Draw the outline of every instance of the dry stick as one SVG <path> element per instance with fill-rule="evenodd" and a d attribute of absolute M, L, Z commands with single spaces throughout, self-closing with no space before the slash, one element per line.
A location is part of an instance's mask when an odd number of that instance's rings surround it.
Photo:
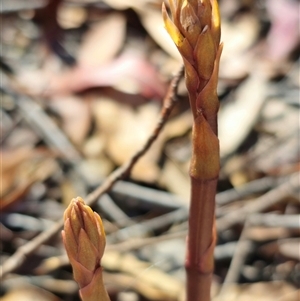
<path fill-rule="evenodd" d="M 248 214 L 259 212 L 265 210 L 279 202 L 283 199 L 293 194 L 299 188 L 300 184 L 300 172 L 296 172 L 291 175 L 288 180 L 277 187 L 258 198 L 254 200 L 249 202 L 248 204 L 241 208 L 231 212 L 217 220 L 217 230 L 222 231 L 227 229 L 233 225 L 244 221 Z"/>
<path fill-rule="evenodd" d="M 248 216 L 246 220 L 241 234 L 238 242 L 235 248 L 235 252 L 228 271 L 221 289 L 219 295 L 222 301 L 222 295 L 225 299 L 229 297 L 226 293 L 227 289 L 230 289 L 229 285 L 237 282 L 240 274 L 241 268 L 244 264 L 245 261 L 248 254 L 253 250 L 254 244 L 251 240 L 247 238 L 247 234 L 248 230 L 252 225 L 256 226 L 279 227 L 285 227 L 295 229 L 299 229 L 299 221 L 300 215 L 288 215 L 266 214 L 260 214 L 256 213 Z"/>
<path fill-rule="evenodd" d="M 63 155 L 66 160 L 73 166 L 77 166 L 81 160 L 81 155 L 76 149 L 67 137 L 59 128 L 53 121 L 44 111 L 41 105 L 29 97 L 25 95 L 14 95 L 18 101 L 17 102 L 17 106 L 27 122 L 32 126 L 39 135 L 46 143 L 56 153 L 58 152 Z"/>
<path fill-rule="evenodd" d="M 148 237 L 144 238 L 135 236 L 128 238 L 130 235 L 123 241 L 112 244 L 108 244 L 106 247 L 106 251 L 111 251 L 126 252 L 150 245 L 156 244 L 163 241 L 181 238 L 185 237 L 187 233 L 187 230 L 181 230 L 179 231 L 166 233 L 156 237 Z M 282 227 L 292 229 L 298 229 L 299 225 L 300 215 L 286 215 L 253 213 L 246 219 L 249 226 L 279 227 Z M 215 260 L 227 259 L 238 255 L 234 253 L 239 249 L 236 242 L 230 242 L 228 243 L 216 246 L 214 253 Z M 60 266 L 67 265 L 69 261 L 66 254 L 55 257 L 55 263 L 53 258 L 45 260 L 45 264 L 50 259 L 52 263 L 49 267 L 42 263 L 40 267 L 35 271 L 38 273 L 44 274 L 59 268 Z M 108 240 L 114 233 L 107 236 Z M 240 240 L 244 237 L 241 233 Z M 148 233 L 152 229 L 147 229 Z M 128 230 L 132 227 L 129 225 Z M 26 243 L 25 239 L 22 244 Z M 184 216 L 185 212 L 181 212 Z M 129 232 L 133 235 L 132 231 Z M 169 218 L 164 215 L 167 219 Z M 116 232 L 122 231 L 123 229 Z M 179 210 L 174 212 L 179 212 Z"/>
<path fill-rule="evenodd" d="M 186 237 L 187 231 L 185 230 L 178 231 L 180 232 L 169 233 L 156 237 L 140 238 L 136 238 L 114 244 L 110 244 L 106 246 L 106 252 L 113 251 L 117 251 L 122 253 L 138 249 L 145 246 L 150 245 L 156 244 L 164 241 Z M 53 271 L 70 263 L 66 254 L 63 255 L 52 257 L 45 260 L 35 269 L 35 274 L 45 274 Z"/>
<path fill-rule="evenodd" d="M 127 239 L 121 242 L 118 242 L 114 244 L 108 244 L 106 247 L 106 251 L 111 251 L 126 252 L 144 247 L 148 245 L 153 245 L 164 241 L 186 237 L 187 230 L 180 230 L 180 231 L 163 234 L 157 237 L 149 237 L 145 238 L 137 237 L 133 237 L 133 239 Z M 247 225 L 248 226 L 283 227 L 291 229 L 298 229 L 299 225 L 300 215 L 289 215 L 267 214 L 254 213 L 249 216 L 246 221 Z M 242 254 L 241 249 L 245 249 L 244 247 L 240 248 L 238 245 L 245 236 L 242 231 L 239 242 L 231 242 L 216 246 L 214 253 L 215 260 L 219 260 L 228 259 L 233 257 L 238 257 L 240 263 Z M 53 271 L 69 263 L 67 255 L 63 253 L 63 255 L 50 258 L 45 260 L 35 271 L 38 274 L 45 274 Z M 228 276 L 224 282 L 228 282 L 232 278 Z M 229 269 L 234 269 L 234 264 L 233 261 Z M 244 232 L 246 229 L 246 223 L 243 230 Z M 183 211 L 182 215 L 186 215 Z M 106 237 L 109 238 L 110 234 Z M 26 243 L 25 239 L 23 243 Z M 47 264 L 51 261 L 51 263 Z"/>
<path fill-rule="evenodd" d="M 231 262 L 230 266 L 223 284 L 219 294 L 220 295 L 222 301 L 222 296 L 224 295 L 225 301 L 228 296 L 228 294 L 226 298 L 226 291 L 231 283 L 236 283 L 240 274 L 241 267 L 242 267 L 248 254 L 250 253 L 253 248 L 253 243 L 251 240 L 247 239 L 247 231 L 249 228 L 249 223 L 247 219 L 246 221 L 238 242 L 235 249 L 234 255 Z"/>
<path fill-rule="evenodd" d="M 17 99 L 18 99 L 17 104 L 22 114 L 22 116 L 48 145 L 52 149 L 62 155 L 65 160 L 72 166 L 83 179 L 81 180 L 86 181 L 86 179 L 82 177 L 81 172 L 78 168 L 82 159 L 80 154 L 65 135 L 61 131 L 60 129 L 44 111 L 42 107 L 37 100 L 31 99 L 31 95 L 27 96 L 28 92 L 22 83 L 18 82 L 16 78 L 9 76 L 14 83 L 18 91 L 23 92 L 22 96 L 19 95 L 12 91 L 7 91 L 12 95 Z M 144 204 L 153 207 L 153 205 L 169 209 L 176 209 L 182 206 L 182 205 L 187 206 L 186 202 L 179 197 L 166 192 L 144 187 L 130 182 L 119 181 L 112 189 L 112 192 L 122 196 L 127 195 L 135 198 Z"/>
<path fill-rule="evenodd" d="M 270 151 L 271 151 L 286 143 L 291 139 L 294 137 L 299 137 L 299 128 L 296 128 L 295 130 L 289 131 L 287 135 L 283 135 L 276 139 L 269 137 L 269 138 L 264 145 L 264 147 L 257 149 L 252 149 L 248 151 L 246 159 L 245 157 L 242 162 L 230 170 L 230 174 L 232 174 L 235 172 L 242 170 L 255 163 L 264 156 L 270 157 Z"/>
<path fill-rule="evenodd" d="M 107 236 L 107 241 L 111 242 L 118 241 L 125 241 L 131 238 L 139 237 L 144 236 L 154 231 L 170 225 L 171 224 L 180 223 L 186 220 L 188 216 L 188 210 L 185 208 L 181 208 L 165 214 L 142 222 L 138 224 L 135 224 L 119 230 Z"/>
<path fill-rule="evenodd" d="M 282 227 L 288 229 L 299 229 L 300 221 L 300 214 L 284 214 L 284 215 L 268 213 L 264 214 L 260 213 L 255 213 L 250 215 L 247 219 L 247 220 L 251 226 L 253 225 L 257 226 L 270 227 Z"/>
<path fill-rule="evenodd" d="M 132 224 L 133 222 L 129 216 L 119 207 L 117 206 L 113 200 L 108 194 L 103 194 L 100 198 L 97 203 L 99 206 L 102 212 L 105 212 L 108 217 L 120 228 L 128 226 Z"/>
<path fill-rule="evenodd" d="M 124 241 L 116 244 L 108 245 L 106 248 L 107 251 L 114 251 L 125 252 L 141 248 L 146 246 L 149 245 L 157 244 L 164 241 L 187 237 L 186 236 L 187 232 L 187 230 L 181 230 L 181 231 L 164 234 L 157 237 L 137 238 L 130 240 Z"/>
<path fill-rule="evenodd" d="M 2 14 L 7 14 L 22 11 L 27 10 L 31 10 L 40 9 L 45 7 L 47 3 L 47 1 L 1 1 L 0 12 Z"/>
<path fill-rule="evenodd" d="M 218 206 L 222 206 L 234 201 L 241 199 L 251 194 L 260 193 L 269 189 L 273 187 L 280 180 L 272 177 L 263 177 L 265 178 L 258 179 L 247 183 L 239 187 L 226 190 L 217 194 L 216 199 L 216 203 Z"/>
<path fill-rule="evenodd" d="M 159 190 L 147 187 L 143 187 L 134 183 L 124 181 L 120 181 L 111 189 L 112 195 L 116 194 L 122 197 L 126 196 L 127 197 L 133 198 L 137 200 L 144 206 L 160 208 L 171 210 L 177 209 L 183 207 L 181 206 L 187 207 L 189 204 L 180 197 L 165 191 L 159 191 Z"/>
<path fill-rule="evenodd" d="M 181 68 L 175 77 L 173 78 L 166 96 L 164 100 L 164 105 L 161 112 L 161 117 L 152 134 L 146 142 L 144 146 L 127 162 L 111 174 L 105 182 L 98 188 L 88 195 L 85 199 L 87 205 L 91 206 L 97 198 L 105 192 L 109 191 L 112 186 L 119 180 L 129 175 L 133 167 L 136 163 L 146 152 L 154 142 L 161 131 L 175 104 L 177 100 L 177 87 L 180 80 L 183 74 L 184 70 L 182 66 Z"/>
<path fill-rule="evenodd" d="M 136 238 L 114 244 L 110 244 L 106 246 L 106 252 L 111 251 L 116 251 L 122 253 L 130 251 L 139 249 L 149 245 L 154 245 L 158 243 L 170 240 L 177 239 L 181 239 L 185 238 L 187 234 L 187 230 L 181 230 L 176 232 L 172 232 L 155 237 L 140 238 Z M 63 255 L 52 257 L 45 260 L 34 270 L 35 274 L 40 275 L 46 274 L 58 269 L 62 266 L 68 265 L 69 261 L 67 255 L 63 253 Z M 237 244 L 237 242 L 230 242 L 225 244 L 216 246 L 214 254 L 216 260 L 220 260 L 232 258 Z"/>
<path fill-rule="evenodd" d="M 160 119 L 153 132 L 143 147 L 127 162 L 110 174 L 101 186 L 96 189 L 85 198 L 86 204 L 91 205 L 103 194 L 110 190 L 111 187 L 119 180 L 130 174 L 130 172 L 137 161 L 143 156 L 153 143 L 162 129 L 177 101 L 177 87 L 183 73 L 183 69 L 182 67 L 173 79 L 164 100 L 164 105 L 161 112 Z M 13 271 L 23 264 L 27 256 L 31 254 L 34 250 L 44 243 L 62 229 L 63 225 L 63 219 L 61 219 L 52 227 L 48 230 L 40 234 L 26 244 L 18 248 L 18 250 L 2 264 L 0 271 L 0 278 L 2 278 L 8 273 Z"/>
<path fill-rule="evenodd" d="M 17 290 L 20 295 L 22 294 L 20 288 L 28 289 L 28 285 L 32 285 L 44 289 L 53 293 L 70 295 L 70 294 L 78 292 L 78 287 L 77 283 L 73 280 L 65 279 L 58 279 L 53 277 L 53 275 L 44 275 L 32 276 L 28 277 L 28 275 L 13 275 L 13 277 L 10 277 L 1 282 L 1 287 L 3 291 Z M 29 300 L 38 300 L 32 296 L 32 299 L 26 299 Z M 25 299 L 19 296 L 20 300 Z M 43 297 L 42 300 L 46 300 Z M 62 300 L 60 299 L 54 299 L 57 300 Z M 18 299 L 17 297 L 14 298 Z"/>

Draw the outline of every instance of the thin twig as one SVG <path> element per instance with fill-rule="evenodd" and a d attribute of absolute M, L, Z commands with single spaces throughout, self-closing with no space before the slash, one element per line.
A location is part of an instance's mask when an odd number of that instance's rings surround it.
<path fill-rule="evenodd" d="M 188 208 L 189 204 L 182 198 L 174 194 L 167 192 L 147 187 L 141 186 L 137 184 L 125 181 L 120 181 L 111 189 L 112 195 L 117 195 L 123 197 L 128 197 L 135 199 L 144 207 L 158 208 L 162 208 L 170 210 L 178 209 L 182 207 Z"/>
<path fill-rule="evenodd" d="M 178 84 L 183 74 L 183 66 L 170 83 L 169 89 L 164 100 L 164 105 L 161 111 L 160 118 L 152 134 L 142 148 L 128 161 L 108 176 L 101 186 L 96 189 L 85 198 L 86 204 L 91 205 L 103 194 L 109 191 L 114 184 L 119 180 L 124 178 L 129 175 L 133 167 L 136 163 L 147 151 L 156 139 L 166 122 L 171 112 L 177 101 L 177 90 Z M 0 268 L 0 278 L 3 278 L 4 276 L 18 268 L 25 261 L 27 256 L 31 254 L 39 246 L 44 243 L 62 229 L 63 223 L 63 218 L 46 231 L 40 234 L 26 244 L 19 248 L 17 250 L 13 255 L 6 260 Z"/>
<path fill-rule="evenodd" d="M 258 198 L 248 202 L 245 206 L 234 211 L 232 211 L 217 220 L 217 231 L 223 231 L 228 228 L 235 224 L 242 222 L 246 219 L 249 214 L 261 212 L 276 204 L 287 197 L 295 193 L 299 188 L 299 179 L 300 173 L 296 172 L 289 176 L 288 180 L 277 187 L 271 190 L 265 194 Z"/>
<path fill-rule="evenodd" d="M 270 227 L 275 227 L 279 226 L 284 227 L 294 228 L 299 229 L 299 215 L 287 215 L 265 214 L 260 214 L 256 213 L 248 216 L 245 223 L 241 234 L 238 242 L 235 248 L 234 256 L 233 257 L 222 287 L 219 293 L 221 299 L 223 295 L 225 299 L 229 297 L 226 291 L 229 287 L 230 284 L 237 283 L 242 268 L 248 255 L 253 249 L 254 243 L 248 237 L 248 231 L 251 226 L 255 226 L 260 225 Z"/>
<path fill-rule="evenodd" d="M 238 242 L 235 249 L 234 255 L 231 262 L 230 266 L 223 284 L 219 294 L 220 297 L 224 296 L 224 297 L 226 301 L 226 294 L 228 298 L 226 291 L 230 284 L 235 283 L 237 282 L 240 274 L 241 268 L 244 264 L 246 258 L 249 253 L 253 248 L 253 242 L 248 239 L 247 238 L 247 231 L 249 228 L 249 223 L 247 219 L 246 221 Z"/>
<path fill-rule="evenodd" d="M 135 238 L 124 241 L 114 244 L 108 244 L 106 247 L 106 251 L 116 251 L 122 253 L 131 251 L 139 249 L 146 246 L 153 245 L 169 240 L 176 239 L 181 239 L 185 238 L 188 230 L 184 229 L 176 232 L 171 232 L 161 235 L 157 237 Z M 66 254 L 63 254 L 58 256 L 48 258 L 43 261 L 34 271 L 35 274 L 40 275 L 50 273 L 57 269 L 70 263 Z M 236 248 L 237 242 L 231 242 L 216 246 L 214 252 L 215 260 L 221 260 L 228 259 L 232 258 Z"/>
<path fill-rule="evenodd" d="M 92 205 L 99 196 L 108 191 L 117 181 L 129 176 L 130 173 L 133 167 L 136 163 L 147 151 L 156 139 L 166 122 L 174 106 L 177 101 L 177 87 L 183 73 L 183 66 L 177 74 L 173 79 L 171 83 L 168 91 L 164 100 L 164 105 L 161 111 L 160 118 L 152 134 L 148 139 L 142 148 L 133 155 L 129 161 L 128 161 L 119 168 L 109 175 L 105 182 L 86 197 L 85 201 L 88 206 Z"/>
<path fill-rule="evenodd" d="M 99 199 L 97 203 L 103 213 L 104 212 L 118 227 L 122 228 L 127 226 L 132 225 L 133 221 L 131 219 L 120 207 L 116 205 L 112 198 L 107 194 L 103 194 Z"/>
<path fill-rule="evenodd" d="M 125 241 L 132 238 L 142 237 L 154 231 L 170 225 L 176 223 L 180 223 L 188 219 L 188 210 L 185 208 L 181 208 L 162 215 L 142 222 L 137 224 L 135 224 L 119 230 L 107 236 L 107 241 L 112 242 L 119 241 Z"/>
<path fill-rule="evenodd" d="M 272 177 L 263 177 L 265 178 L 258 179 L 245 184 L 240 187 L 235 188 L 224 191 L 217 194 L 216 199 L 216 203 L 218 206 L 222 206 L 234 201 L 244 198 L 249 195 L 251 194 L 260 193 L 269 189 L 273 187 L 278 183 L 278 179 L 276 179 Z"/>
<path fill-rule="evenodd" d="M 40 137 L 42 137 L 46 144 L 57 153 L 61 154 L 72 166 L 78 166 L 81 160 L 81 155 L 72 144 L 69 139 L 45 112 L 43 108 L 40 104 L 29 97 L 25 95 L 14 95 L 18 101 L 17 100 L 17 105 L 22 115 Z"/>
<path fill-rule="evenodd" d="M 300 221 L 300 214 L 286 214 L 258 213 L 254 213 L 249 216 L 247 220 L 248 220 L 250 225 L 253 226 L 274 227 L 282 227 L 288 229 L 299 229 Z"/>

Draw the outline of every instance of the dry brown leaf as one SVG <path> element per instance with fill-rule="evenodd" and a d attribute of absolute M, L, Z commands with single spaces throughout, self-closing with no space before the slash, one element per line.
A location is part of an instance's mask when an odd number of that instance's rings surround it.
<path fill-rule="evenodd" d="M 219 115 L 219 131 L 220 149 L 221 157 L 225 157 L 233 153 L 241 144 L 252 129 L 259 116 L 259 113 L 263 105 L 266 101 L 267 85 L 267 80 L 263 74 L 259 72 L 253 72 L 247 80 L 239 86 L 235 96 L 236 100 L 232 103 L 228 104 L 221 109 Z"/>
<path fill-rule="evenodd" d="M 284 295 L 279 297 L 277 301 L 299 301 L 300 299 L 300 289 L 296 290 L 292 292 L 290 292 Z"/>
<path fill-rule="evenodd" d="M 32 147 L 19 147 L 21 148 L 6 150 L 7 151 L 1 150 L 0 154 L 1 158 L 1 178 L 0 193 L 1 197 L 9 192 L 13 186 L 17 177 L 17 173 L 20 168 L 20 164 L 29 159 L 32 155 Z"/>
<path fill-rule="evenodd" d="M 187 111 L 172 119 L 168 121 L 163 130 L 164 134 L 165 136 L 166 134 L 167 139 L 170 139 L 184 135 L 186 133 L 192 128 L 193 120 L 191 111 Z"/>
<path fill-rule="evenodd" d="M 296 238 L 294 239 L 283 239 L 278 241 L 279 248 L 279 252 L 286 257 L 293 259 L 294 259 L 299 262 L 300 260 L 300 239 Z M 300 225 L 300 220 L 299 223 Z"/>
<path fill-rule="evenodd" d="M 176 164 L 172 161 L 168 159 L 165 163 L 160 177 L 159 182 L 163 187 L 165 187 L 171 192 L 182 197 L 185 200 L 189 200 L 190 194 L 190 180 L 188 174 L 187 165 L 184 165 Z"/>
<path fill-rule="evenodd" d="M 220 295 L 213 299 L 213 301 L 267 301 L 276 301 L 280 300 L 291 301 L 298 301 L 298 299 L 295 299 L 297 290 L 296 288 L 286 282 L 282 281 L 276 281 L 272 282 L 261 282 L 252 284 L 234 285 L 228 285 L 224 291 L 222 291 L 222 295 Z"/>
<path fill-rule="evenodd" d="M 89 184 L 93 186 L 95 185 L 99 185 L 99 181 L 100 181 L 106 177 L 113 171 L 114 165 L 109 158 L 108 159 L 105 155 L 101 155 L 96 158 L 87 159 L 82 161 L 79 167 L 79 169 L 81 173 L 88 182 Z"/>
<path fill-rule="evenodd" d="M 170 298 L 168 294 L 164 292 L 159 289 L 152 286 L 152 285 L 145 282 L 139 281 L 133 276 L 122 273 L 104 273 L 104 280 L 108 291 L 112 290 L 113 291 L 117 289 L 122 292 L 124 291 L 126 292 L 130 287 L 130 290 L 139 293 L 144 296 L 147 300 L 156 301 L 168 300 L 169 301 L 184 301 L 184 294 L 175 298 Z M 118 295 L 121 297 L 121 294 Z"/>
<path fill-rule="evenodd" d="M 145 143 L 156 123 L 159 115 L 159 108 L 157 104 L 149 103 L 141 106 L 136 110 L 126 105 L 117 103 L 110 100 L 101 100 L 93 103 L 93 112 L 95 115 L 97 125 L 102 134 L 105 138 L 105 146 L 107 155 L 118 165 L 121 165 L 125 162 Z M 147 154 L 141 158 L 136 165 L 132 173 L 132 177 L 143 181 L 152 182 L 157 179 L 159 170 L 156 164 L 161 154 L 161 150 L 163 143 L 163 138 L 161 135 Z"/>
<path fill-rule="evenodd" d="M 121 255 L 117 252 L 110 251 L 105 253 L 103 258 L 102 263 L 105 268 L 120 271 L 127 274 L 135 276 L 137 281 L 141 282 L 146 283 L 160 290 L 166 294 L 171 300 L 178 300 L 179 296 L 183 294 L 184 290 L 184 286 L 182 282 L 158 269 L 158 268 L 151 265 L 149 269 L 149 263 L 138 260 L 137 258 L 130 254 Z"/>
<path fill-rule="evenodd" d="M 165 29 L 164 26 L 163 20 L 161 15 L 161 11 L 157 10 L 151 10 L 147 10 L 139 11 L 140 18 L 143 25 L 149 34 L 159 46 L 163 49 L 171 56 L 181 63 L 182 63 L 182 58 L 176 47 L 174 43 Z"/>
<path fill-rule="evenodd" d="M 15 202 L 19 201 L 20 197 L 29 189 L 32 184 L 39 181 L 42 182 L 51 175 L 52 175 L 54 171 L 58 168 L 58 166 L 55 160 L 51 158 L 41 159 L 34 158 L 37 152 L 33 152 L 32 155 L 33 158 L 24 162 L 19 166 L 17 175 L 14 180 L 14 186 L 1 200 L 0 205 L 0 209 L 3 210 L 14 204 Z"/>
<path fill-rule="evenodd" d="M 85 8 L 83 7 L 68 5 L 67 4 L 63 2 L 59 7 L 57 13 L 57 21 L 61 28 L 66 29 L 77 28 L 79 27 L 86 21 L 87 17 L 87 12 Z"/>
<path fill-rule="evenodd" d="M 61 75 L 57 75 L 53 76 L 52 80 L 49 84 L 48 95 L 65 94 L 80 92 L 84 90 L 96 87 L 105 87 L 109 86 L 126 93 L 135 94 L 139 94 L 148 99 L 154 98 L 158 99 L 162 99 L 166 92 L 167 87 L 160 77 L 159 74 L 151 64 L 145 59 L 135 53 L 131 52 L 123 55 L 111 62 L 100 66 L 77 66 Z"/>
<path fill-rule="evenodd" d="M 233 79 L 239 79 L 243 78 L 252 70 L 253 66 L 253 61 L 251 52 L 247 52 L 250 48 L 255 42 L 258 36 L 259 32 L 259 21 L 256 16 L 249 14 L 245 14 L 244 16 L 239 18 L 231 23 L 225 20 L 222 20 L 222 42 L 224 42 L 224 46 L 221 58 L 220 69 L 220 76 L 223 77 Z"/>
<path fill-rule="evenodd" d="M 259 129 L 264 133 L 270 133 L 267 135 L 260 135 L 257 142 L 253 147 L 253 157 L 257 158 L 254 163 L 254 168 L 265 173 L 283 174 L 294 165 L 297 169 L 297 162 L 299 162 L 299 132 L 300 128 L 299 119 L 299 111 L 294 108 L 293 106 L 286 104 L 284 98 L 274 98 L 267 101 L 261 112 L 262 116 L 261 120 L 259 124 Z M 279 141 L 285 141 L 283 143 Z"/>
<path fill-rule="evenodd" d="M 278 0 L 274 1 L 270 0 L 266 0 L 266 7 L 271 19 L 271 28 L 267 38 L 267 56 L 273 60 L 277 60 L 280 61 L 286 59 L 292 50 L 298 45 L 300 40 L 299 31 L 299 19 L 300 21 L 299 12 L 300 8 L 299 1 L 294 1 Z"/>
<path fill-rule="evenodd" d="M 85 157 L 88 158 L 93 159 L 97 158 L 103 154 L 105 147 L 105 139 L 101 132 L 97 132 L 97 133 L 92 136 L 91 136 L 86 139 L 82 148 L 82 151 Z"/>
<path fill-rule="evenodd" d="M 62 128 L 69 138 L 77 145 L 82 144 L 90 128 L 91 122 L 91 115 L 89 102 L 82 98 L 71 95 L 63 97 L 54 97 L 49 104 L 60 116 L 62 119 Z"/>
<path fill-rule="evenodd" d="M 62 201 L 62 205 L 63 203 L 66 208 L 70 203 L 70 200 L 72 200 L 74 196 L 74 195 L 78 195 L 78 192 L 77 192 L 73 182 L 69 179 L 63 179 L 60 184 L 61 195 Z"/>
<path fill-rule="evenodd" d="M 123 10 L 131 8 L 138 10 L 141 9 L 146 6 L 150 3 L 159 3 L 160 0 L 138 0 L 140 1 L 132 0 L 104 0 L 103 2 L 107 3 L 109 6 L 117 10 Z"/>
<path fill-rule="evenodd" d="M 26 94 L 35 95 L 39 95 L 44 93 L 46 94 L 48 93 L 49 85 L 53 79 L 57 74 L 61 72 L 62 64 L 58 57 L 53 55 L 47 57 L 47 59 L 41 68 L 35 69 L 21 68 L 16 75 L 16 77 L 18 84 L 15 88 L 19 93 L 23 94 L 25 89 Z M 20 87 L 20 83 L 22 83 L 22 87 Z"/>
<path fill-rule="evenodd" d="M 224 49 L 222 53 L 222 59 L 225 60 L 230 59 L 234 59 L 238 55 L 242 54 L 249 49 L 250 46 L 254 43 L 258 36 L 259 32 L 259 21 L 255 15 L 249 14 L 245 14 L 236 19 L 231 23 L 225 20 L 222 23 L 222 40 L 224 43 Z"/>
<path fill-rule="evenodd" d="M 268 241 L 281 238 L 289 237 L 290 233 L 291 234 L 289 230 L 285 228 L 277 227 L 268 228 L 262 227 L 250 227 L 247 231 L 247 238 L 256 241 Z"/>
<path fill-rule="evenodd" d="M 299 261 L 300 257 L 299 253 L 300 247 L 300 240 L 297 238 L 284 238 L 287 237 L 291 237 L 291 233 L 290 232 L 288 236 L 288 231 L 289 230 L 285 229 L 285 235 L 281 235 L 276 238 L 282 238 L 275 241 L 273 241 L 265 244 L 260 247 L 259 248 L 259 253 L 268 258 L 270 258 L 278 255 L 279 254 L 293 260 Z"/>
<path fill-rule="evenodd" d="M 117 54 L 120 50 L 124 42 L 125 36 L 126 24 L 126 20 L 123 14 L 117 13 L 112 13 L 99 22 L 93 25 L 91 29 L 86 33 L 80 46 L 78 57 L 78 63 L 83 66 L 95 66 L 102 65 L 112 60 Z"/>
<path fill-rule="evenodd" d="M 0 301 L 32 301 L 36 300 L 41 301 L 60 301 L 62 300 L 53 294 L 41 288 L 30 285 L 23 285 L 25 286 L 15 288 L 7 293 L 2 297 L 1 296 Z"/>

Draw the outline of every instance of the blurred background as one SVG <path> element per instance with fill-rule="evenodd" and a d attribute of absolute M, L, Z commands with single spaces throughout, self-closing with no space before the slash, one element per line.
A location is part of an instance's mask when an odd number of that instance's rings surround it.
<path fill-rule="evenodd" d="M 79 195 L 83 197 L 94 190 L 117 168 L 128 161 L 148 139 L 158 121 L 170 80 L 181 65 L 181 58 L 163 26 L 160 0 L 1 0 L 1 65 L 1 203 L 0 234 L 1 264 L 35 237 L 55 226 L 72 198 Z M 218 242 L 215 252 L 215 271 L 212 290 L 213 300 L 299 301 L 300 258 L 299 221 L 299 147 L 300 143 L 299 112 L 299 0 L 219 0 L 224 48 L 221 61 L 218 92 L 220 97 L 219 134 L 221 149 L 221 167 L 216 210 Z M 184 301 L 185 270 L 184 261 L 189 199 L 189 162 L 191 154 L 191 136 L 192 118 L 183 79 L 179 86 L 179 99 L 165 127 L 153 145 L 135 166 L 130 177 L 117 183 L 110 192 L 99 198 L 93 207 L 103 219 L 107 235 L 107 251 L 102 262 L 105 271 L 104 278 L 112 301 Z M 39 246 L 1 280 L 0 301 L 24 301 L 79 300 L 78 291 L 62 245 L 61 237 L 59 233 Z"/>

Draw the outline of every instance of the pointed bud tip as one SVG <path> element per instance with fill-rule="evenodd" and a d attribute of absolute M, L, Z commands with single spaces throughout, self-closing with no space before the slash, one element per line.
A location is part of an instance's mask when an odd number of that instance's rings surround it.
<path fill-rule="evenodd" d="M 63 239 L 69 258 L 72 252 L 72 257 L 76 258 L 82 263 L 83 261 L 84 253 L 89 253 L 85 246 L 93 246 L 88 248 L 93 250 L 93 254 L 97 253 L 96 257 L 100 259 L 103 255 L 106 242 L 105 234 L 104 229 L 102 222 L 101 217 L 88 206 L 81 197 L 77 197 L 72 199 L 69 205 L 66 209 L 64 215 L 64 229 L 62 232 Z M 82 243 L 83 240 L 79 240 L 81 234 L 82 237 L 82 232 L 86 234 L 85 240 L 88 240 L 89 243 Z"/>

